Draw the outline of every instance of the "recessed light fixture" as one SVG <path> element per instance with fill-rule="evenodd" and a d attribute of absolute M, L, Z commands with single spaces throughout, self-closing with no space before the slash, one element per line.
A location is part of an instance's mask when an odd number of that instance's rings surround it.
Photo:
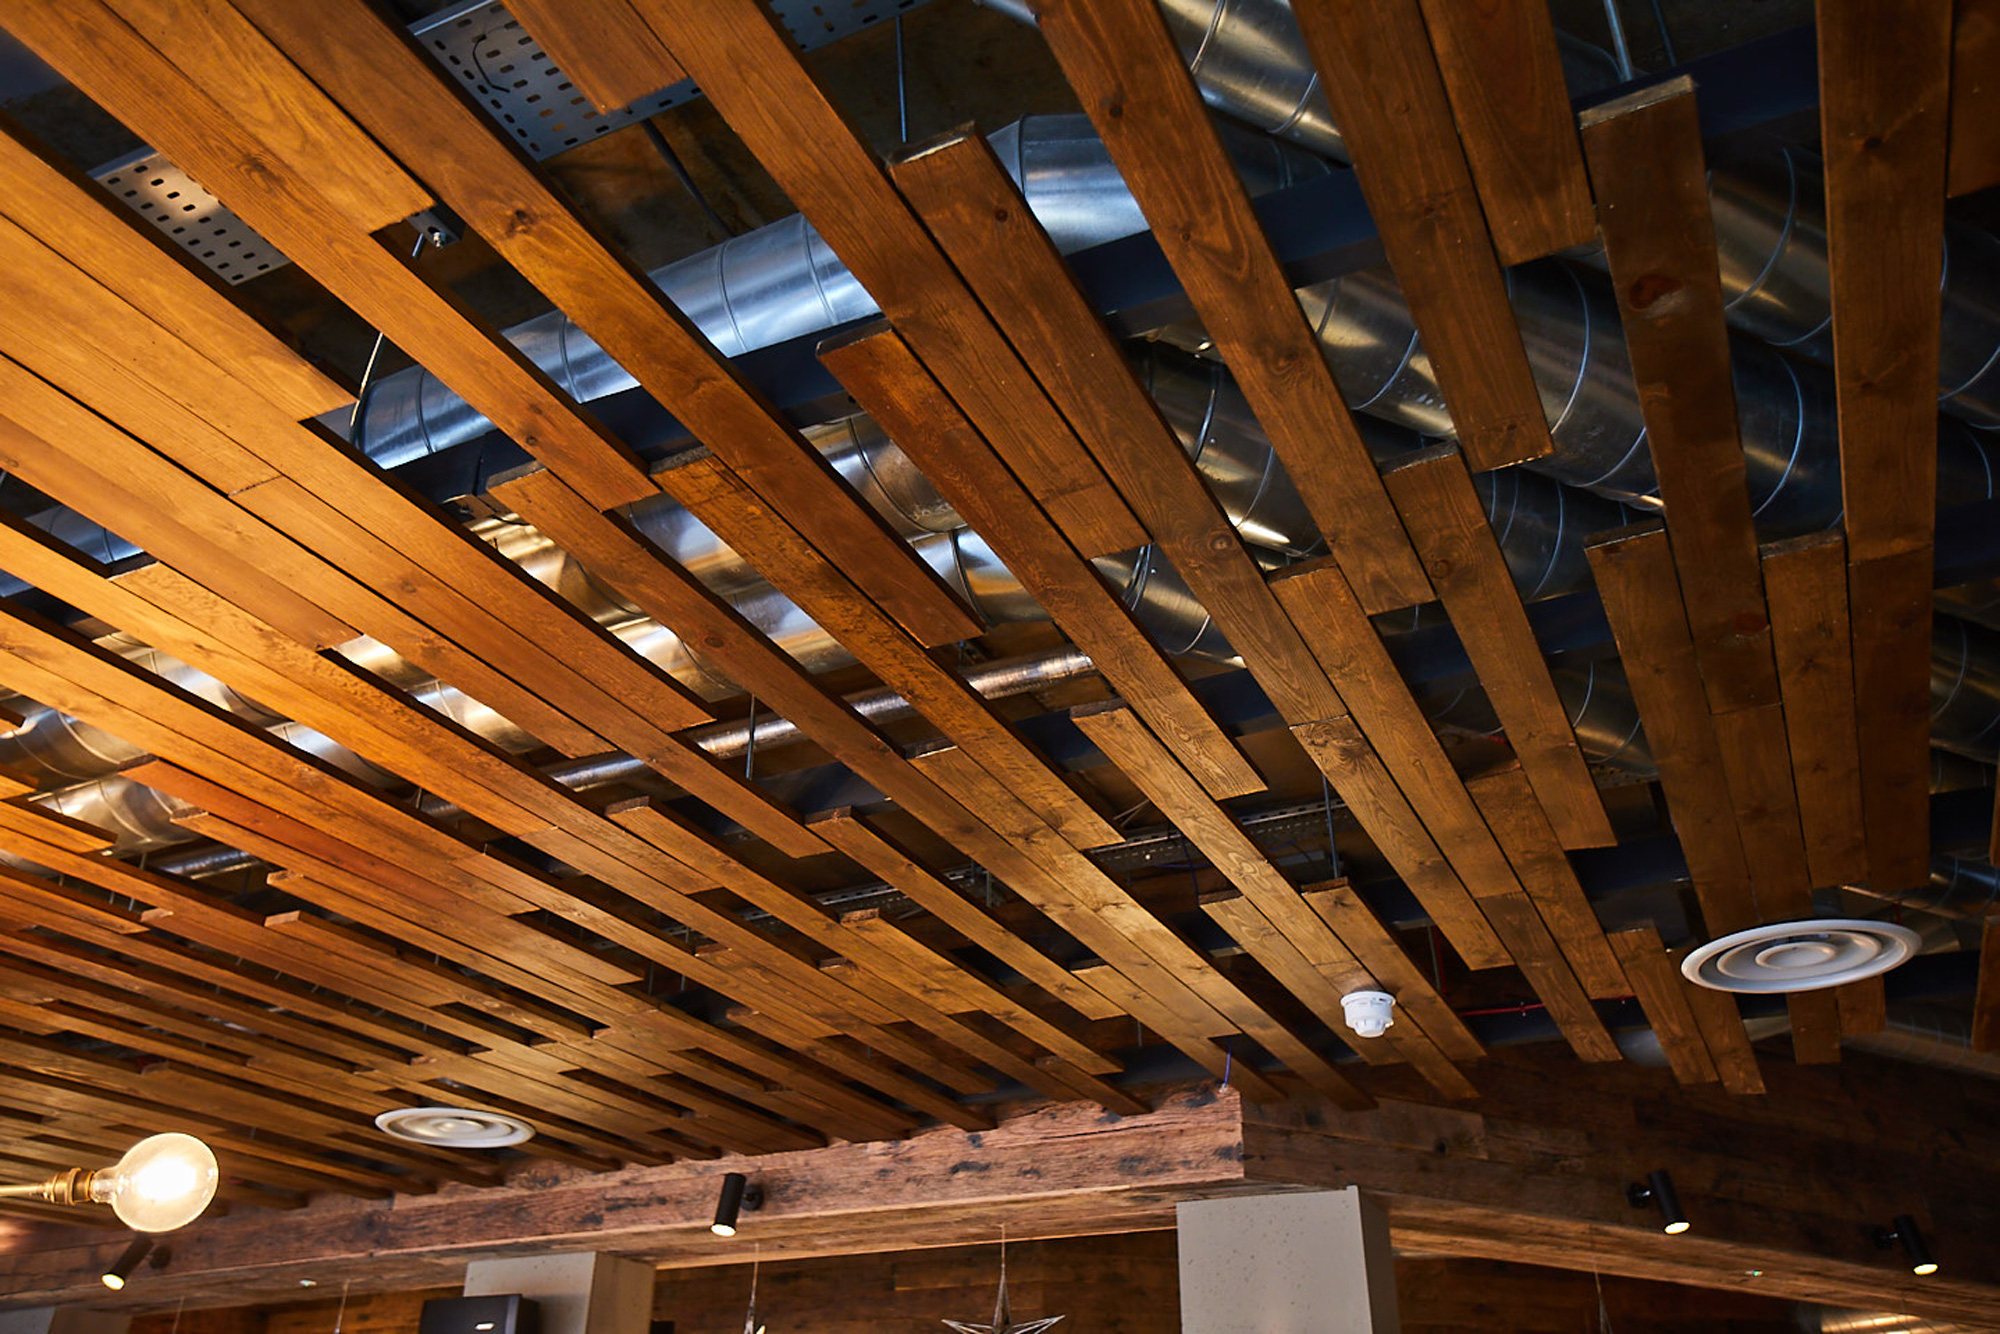
<path fill-rule="evenodd" d="M 303 1288 L 308 1288 L 317 1286 L 317 1280 L 309 1278 L 302 1278 L 297 1281 L 299 1286 Z"/>
<path fill-rule="evenodd" d="M 1939 1266 L 1929 1251 L 1924 1237 L 1915 1219 L 1908 1214 L 1896 1216 L 1889 1227 L 1874 1229 L 1873 1238 L 1878 1247 L 1887 1249 L 1900 1242 L 1911 1265 L 1911 1272 L 1918 1276 L 1930 1276 L 1939 1272 Z"/>
<path fill-rule="evenodd" d="M 452 1107 L 428 1106 L 390 1110 L 375 1117 L 376 1127 L 392 1137 L 436 1148 L 499 1148 L 523 1143 L 535 1135 L 534 1127 L 525 1120 L 498 1112 Z"/>
<path fill-rule="evenodd" d="M 1691 1225 L 1682 1208 L 1670 1175 L 1665 1169 L 1650 1173 L 1646 1182 L 1630 1184 L 1626 1194 L 1629 1202 L 1635 1208 L 1657 1207 L 1663 1219 L 1662 1231 L 1669 1235 L 1677 1235 L 1687 1232 Z"/>
<path fill-rule="evenodd" d="M 734 1237 L 737 1233 L 740 1213 L 744 1210 L 755 1211 L 763 1205 L 763 1192 L 761 1186 L 751 1185 L 744 1174 L 731 1172 L 723 1177 L 713 1222 L 710 1227 L 712 1233 L 721 1237 Z"/>

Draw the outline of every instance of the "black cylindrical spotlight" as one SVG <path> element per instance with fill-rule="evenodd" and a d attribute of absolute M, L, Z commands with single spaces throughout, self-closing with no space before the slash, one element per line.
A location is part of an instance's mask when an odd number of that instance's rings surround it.
<path fill-rule="evenodd" d="M 1900 1242 L 1910 1263 L 1912 1273 L 1919 1276 L 1929 1276 L 1938 1272 L 1939 1266 L 1932 1256 L 1916 1221 L 1911 1215 L 1897 1215 L 1888 1228 L 1877 1228 L 1874 1233 L 1874 1240 L 1879 1247 L 1886 1249 Z"/>
<path fill-rule="evenodd" d="M 746 1209 L 753 1212 L 762 1206 L 763 1196 L 761 1187 L 750 1184 L 745 1174 L 732 1172 L 724 1175 L 711 1232 L 718 1236 L 729 1237 L 736 1235 L 740 1212 Z"/>
<path fill-rule="evenodd" d="M 1630 1184 L 1627 1191 L 1628 1201 L 1635 1207 L 1642 1208 L 1652 1205 L 1657 1207 L 1663 1219 L 1663 1231 L 1671 1236 L 1687 1232 L 1691 1225 L 1682 1208 L 1670 1175 L 1665 1169 L 1650 1173 L 1646 1182 Z"/>
<path fill-rule="evenodd" d="M 134 1238 L 114 1264 L 101 1275 L 101 1282 L 108 1288 L 114 1291 L 122 1290 L 133 1271 L 143 1262 L 154 1244 L 150 1237 L 142 1235 Z"/>

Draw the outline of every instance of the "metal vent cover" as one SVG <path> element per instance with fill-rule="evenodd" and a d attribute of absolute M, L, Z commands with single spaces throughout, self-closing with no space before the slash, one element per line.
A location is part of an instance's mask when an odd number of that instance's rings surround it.
<path fill-rule="evenodd" d="M 156 150 L 142 149 L 94 169 L 90 174 L 113 195 L 229 283 L 238 284 L 288 264 L 289 260 L 192 178 Z"/>
<path fill-rule="evenodd" d="M 453 1148 L 497 1148 L 523 1143 L 535 1135 L 534 1127 L 525 1120 L 497 1112 L 453 1107 L 427 1106 L 392 1110 L 380 1114 L 374 1119 L 378 1129 L 395 1138 L 432 1147 Z"/>
<path fill-rule="evenodd" d="M 1834 987 L 1892 970 L 1917 953 L 1921 939 L 1916 931 L 1894 923 L 1854 919 L 1813 919 L 1768 924 L 1733 933 L 1697 947 L 1683 960 L 1682 971 L 1689 980 L 1710 989 L 1759 994 L 1799 992 Z"/>
<path fill-rule="evenodd" d="M 481 106 L 537 160 L 549 158 L 608 132 L 700 96 L 700 89 L 688 79 L 614 112 L 602 113 L 565 77 L 538 44 L 497 0 L 468 0 L 411 25 L 409 31 L 440 66 L 467 87 Z M 769 5 L 802 50 L 813 50 L 919 6 L 923 0 L 775 0 Z"/>

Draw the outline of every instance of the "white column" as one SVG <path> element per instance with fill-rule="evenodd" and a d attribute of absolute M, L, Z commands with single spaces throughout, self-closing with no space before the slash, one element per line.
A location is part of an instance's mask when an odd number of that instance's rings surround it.
<path fill-rule="evenodd" d="M 1385 1213 L 1352 1187 L 1340 1192 L 1310 1192 L 1190 1201 L 1178 1205 L 1178 1250 L 1183 1334 L 1394 1334 L 1399 1328 L 1393 1259 Z"/>
<path fill-rule="evenodd" d="M 655 1270 L 645 1262 L 594 1253 L 568 1253 L 471 1262 L 467 1267 L 464 1296 L 519 1294 L 539 1303 L 542 1334 L 648 1334 L 651 1325 Z"/>

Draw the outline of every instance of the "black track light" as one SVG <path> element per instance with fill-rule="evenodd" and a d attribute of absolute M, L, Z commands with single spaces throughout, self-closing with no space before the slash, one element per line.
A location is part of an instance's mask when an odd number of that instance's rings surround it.
<path fill-rule="evenodd" d="M 119 1291 L 124 1288 L 130 1276 L 146 1258 L 153 1245 L 151 1237 L 142 1235 L 134 1238 L 115 1263 L 101 1275 L 101 1282 L 110 1290 Z"/>
<path fill-rule="evenodd" d="M 726 1173 L 723 1179 L 711 1232 L 718 1236 L 729 1237 L 736 1235 L 740 1212 L 746 1209 L 753 1212 L 760 1208 L 763 1202 L 763 1192 L 761 1186 L 750 1184 L 744 1173 Z"/>
<path fill-rule="evenodd" d="M 1627 1191 L 1627 1199 L 1634 1207 L 1643 1208 L 1652 1205 L 1657 1207 L 1663 1219 L 1663 1231 L 1671 1236 L 1687 1232 L 1691 1225 L 1682 1208 L 1670 1174 L 1664 1169 L 1650 1173 L 1646 1182 L 1630 1184 Z"/>
<path fill-rule="evenodd" d="M 1874 1229 L 1873 1238 L 1878 1247 L 1887 1249 L 1900 1242 L 1910 1263 L 1912 1273 L 1919 1276 L 1928 1276 L 1938 1272 L 1939 1266 L 1930 1253 L 1922 1233 L 1915 1219 L 1909 1215 L 1897 1215 L 1889 1227 Z"/>

